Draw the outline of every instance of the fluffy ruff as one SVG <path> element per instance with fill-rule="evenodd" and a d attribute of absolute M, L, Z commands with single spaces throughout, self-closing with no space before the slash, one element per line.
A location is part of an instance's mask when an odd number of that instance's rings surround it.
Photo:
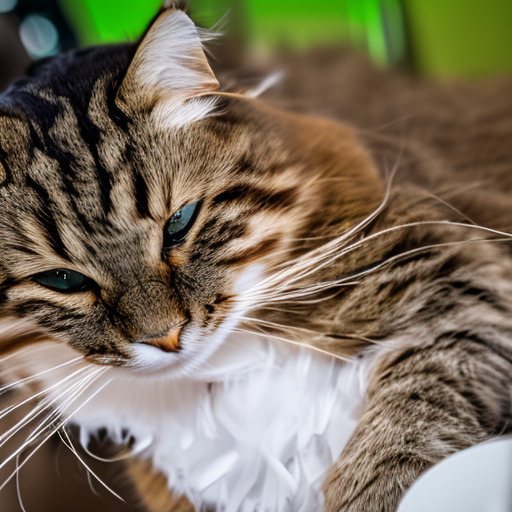
<path fill-rule="evenodd" d="M 81 400 L 82 406 L 71 420 L 80 427 L 81 442 L 84 446 L 103 427 L 114 442 L 125 443 L 127 431 L 137 440 L 133 449 L 138 457 L 151 460 L 155 468 L 165 474 L 170 488 L 187 496 L 198 508 L 210 504 L 223 511 L 252 510 L 308 511 L 321 509 L 322 500 L 321 486 L 327 471 L 338 457 L 356 424 L 365 392 L 368 358 L 346 363 L 303 348 L 279 344 L 262 337 L 231 334 L 211 359 L 191 375 L 183 378 L 134 375 L 118 369 L 110 369 L 91 386 Z M 62 359 L 62 347 L 55 347 L 55 356 Z M 62 407 L 62 415 L 68 417 L 71 411 Z M 52 357 L 46 353 L 45 365 Z"/>

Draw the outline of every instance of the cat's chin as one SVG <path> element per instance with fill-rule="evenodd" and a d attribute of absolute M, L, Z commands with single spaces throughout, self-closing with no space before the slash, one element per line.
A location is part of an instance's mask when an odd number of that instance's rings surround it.
<path fill-rule="evenodd" d="M 173 378 L 181 378 L 186 377 L 203 365 L 214 352 L 217 347 L 208 348 L 201 353 L 199 350 L 187 350 L 185 349 L 178 353 L 166 353 L 157 348 L 145 345 L 134 347 L 133 358 L 128 366 L 119 368 L 119 371 L 125 372 L 129 372 L 133 375 L 148 376 L 159 376 Z M 204 349 L 207 347 L 200 347 Z"/>
<path fill-rule="evenodd" d="M 225 320 L 212 335 L 203 336 L 193 329 L 186 333 L 181 341 L 182 349 L 178 352 L 164 352 L 158 348 L 143 344 L 138 344 L 132 348 L 132 358 L 129 365 L 119 370 L 143 376 L 160 376 L 168 378 L 183 378 L 199 371 L 205 365 L 221 346 L 226 338 L 238 322 L 237 314 Z"/>

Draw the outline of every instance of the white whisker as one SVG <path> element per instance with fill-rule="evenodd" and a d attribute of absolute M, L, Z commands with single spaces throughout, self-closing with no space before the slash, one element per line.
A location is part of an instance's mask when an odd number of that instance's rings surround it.
<path fill-rule="evenodd" d="M 11 406 L 4 410 L 0 416 L 0 419 L 4 417 L 21 406 L 40 396 L 45 394 L 54 388 L 61 386 L 63 383 L 88 369 L 89 368 L 81 368 L 67 376 L 60 381 L 30 397 L 17 404 Z M 21 420 L 8 431 L 4 433 L 0 436 L 0 447 L 8 440 L 6 438 L 12 430 L 29 423 L 29 418 L 31 420 L 38 415 L 40 410 L 46 408 L 48 405 L 48 400 L 45 400 L 36 406 Z M 69 387 L 66 391 L 69 391 Z"/>
<path fill-rule="evenodd" d="M 503 238 L 499 239 L 472 239 L 453 242 L 447 242 L 435 244 L 430 244 L 409 250 L 391 257 L 370 268 L 355 274 L 351 276 L 330 282 L 325 282 L 325 289 L 332 287 L 338 286 L 344 283 L 345 279 L 351 279 L 365 276 L 376 271 L 390 263 L 415 254 L 439 248 L 456 246 L 480 242 L 510 242 L 510 238 Z"/>
<path fill-rule="evenodd" d="M 0 387 L 0 393 L 2 393 L 9 389 L 10 389 L 24 383 L 29 382 L 41 376 L 49 373 L 58 369 L 79 361 L 84 359 L 81 355 L 75 358 L 45 370 L 30 376 L 8 384 L 4 386 Z"/>
<path fill-rule="evenodd" d="M 64 425 L 82 408 L 100 392 L 112 381 L 112 378 L 106 382 L 84 401 L 69 415 L 63 420 L 40 442 L 20 465 L 18 469 L 11 473 L 7 478 L 0 486 L 0 492 L 15 475 L 30 459 L 47 440 L 49 439 Z M 6 462 L 10 460 L 24 449 L 27 448 L 25 444 L 21 449 L 16 450 L 15 454 L 1 464 L 0 468 L 4 466 Z M 98 376 L 108 369 L 104 367 L 103 372 L 98 375 Z M 96 380 L 95 378 L 90 384 Z"/>
<path fill-rule="evenodd" d="M 286 300 L 286 304 L 289 305 L 297 304 L 298 305 L 313 304 L 317 304 L 333 298 L 339 295 L 339 290 L 331 294 L 321 297 L 314 299 L 303 300 L 295 299 L 290 300 L 290 299 Z M 273 306 L 269 305 L 279 301 L 275 301 L 272 303 L 258 305 L 258 309 L 263 309 L 278 310 L 280 309 Z M 353 285 L 359 284 L 359 280 L 352 283 Z"/>
<path fill-rule="evenodd" d="M 238 328 L 234 328 L 232 332 L 238 332 L 242 333 L 255 335 L 262 336 L 294 345 L 300 347 L 322 353 L 322 354 L 347 362 L 352 360 L 324 349 L 319 348 L 319 347 L 302 342 L 292 340 L 271 334 L 264 332 L 257 332 L 249 330 Z"/>
<path fill-rule="evenodd" d="M 16 490 L 19 504 L 22 512 L 26 512 L 25 507 L 24 507 L 21 495 L 20 480 L 20 473 L 19 458 L 21 454 L 19 454 L 16 458 Z"/>
<path fill-rule="evenodd" d="M 477 223 L 467 215 L 457 208 L 442 198 L 435 194 L 431 192 L 426 191 L 425 193 L 429 197 L 442 204 L 465 219 L 471 224 L 474 225 L 478 225 L 478 223 Z"/>
<path fill-rule="evenodd" d="M 336 251 L 353 237 L 357 234 L 376 218 L 384 209 L 387 205 L 391 191 L 391 185 L 394 174 L 394 170 L 389 181 L 384 198 L 376 209 L 361 221 L 344 233 L 327 243 L 289 261 L 284 269 L 262 280 L 249 290 L 248 289 L 247 294 L 263 288 L 263 289 L 274 288 L 288 276 L 291 275 L 292 283 L 317 271 L 328 263 L 322 264 L 319 267 L 319 262 L 326 257 L 338 257 Z M 285 280 L 284 287 L 290 282 Z M 313 265 L 317 265 L 314 269 L 309 268 Z"/>
<path fill-rule="evenodd" d="M 86 469 L 86 476 L 89 488 L 94 495 L 99 497 L 100 495 L 98 491 L 95 488 L 92 481 L 90 473 Z M 61 440 L 62 442 L 62 438 L 60 432 L 60 430 L 58 433 L 59 437 Z"/>
<path fill-rule="evenodd" d="M 67 393 L 61 393 L 60 396 L 55 398 L 52 402 L 59 402 L 57 407 L 52 411 L 48 415 L 34 430 L 26 441 L 26 443 L 30 443 L 52 423 L 56 419 L 73 403 L 77 400 L 84 391 L 102 374 L 104 369 L 96 369 L 96 372 L 91 372 L 75 384 L 72 391 L 67 390 L 71 394 L 60 403 L 60 399 Z"/>
<path fill-rule="evenodd" d="M 92 458 L 98 461 L 106 463 L 110 463 L 119 462 L 135 456 L 142 452 L 142 451 L 146 449 L 146 445 L 142 444 L 138 450 L 132 450 L 122 455 L 115 457 L 109 458 L 105 458 L 98 456 L 94 454 L 84 445 L 82 447 L 86 454 Z"/>
<path fill-rule="evenodd" d="M 88 475 L 92 475 L 99 483 L 113 495 L 125 503 L 127 502 L 124 499 L 112 489 L 89 467 L 78 453 L 72 442 L 70 437 L 64 427 L 58 431 L 58 434 L 65 446 L 67 446 L 82 464 L 88 473 Z M 64 438 L 62 434 L 64 434 L 66 441 Z"/>
<path fill-rule="evenodd" d="M 77 391 L 83 388 L 84 384 L 93 382 L 95 374 L 91 373 L 81 378 L 70 387 L 66 389 L 56 397 L 51 400 L 44 400 L 30 411 L 27 415 L 8 431 L 2 435 L 2 439 L 0 446 L 4 445 L 9 440 L 21 430 L 30 424 L 30 422 L 36 418 L 46 409 L 50 408 L 53 404 L 58 402 L 63 396 L 69 393 L 74 400 L 78 396 Z M 48 415 L 29 435 L 21 448 L 28 445 L 46 426 L 55 416 L 59 414 L 59 410 L 55 410 Z M 12 458 L 13 454 L 10 458 L 0 463 L 0 469 Z"/>
<path fill-rule="evenodd" d="M 455 246 L 479 242 L 510 242 L 510 238 L 502 238 L 500 239 L 474 239 L 426 245 L 395 255 L 381 262 L 370 268 L 364 270 L 352 275 L 336 280 L 318 283 L 308 290 L 308 286 L 304 288 L 304 295 L 317 293 L 335 287 L 358 284 L 360 282 L 351 280 L 366 276 L 382 268 L 391 263 L 412 255 L 438 248 Z M 286 301 L 286 299 L 279 298 L 284 296 L 278 296 L 273 299 L 266 299 L 265 305 L 272 302 Z"/>
<path fill-rule="evenodd" d="M 261 281 L 253 287 L 234 299 L 235 303 L 249 301 L 256 306 L 276 302 L 283 301 L 300 296 L 317 293 L 323 290 L 343 285 L 353 285 L 359 283 L 351 281 L 365 275 L 370 271 L 376 270 L 396 259 L 420 251 L 440 247 L 456 245 L 478 241 L 503 242 L 512 240 L 512 234 L 482 226 L 450 221 L 432 221 L 428 220 L 406 223 L 381 230 L 343 248 L 337 248 L 338 252 L 334 254 L 330 253 L 326 259 L 321 254 L 318 258 L 317 264 L 313 269 L 309 265 L 305 268 L 300 268 L 293 274 L 294 267 L 279 272 Z M 437 225 L 463 227 L 468 229 L 481 230 L 491 234 L 504 236 L 507 238 L 493 239 L 473 239 L 455 242 L 428 245 L 413 249 L 392 257 L 376 265 L 367 271 L 356 273 L 350 276 L 326 282 L 309 285 L 288 293 L 279 293 L 290 289 L 291 285 L 326 266 L 345 255 L 359 248 L 374 239 L 398 230 L 425 225 Z M 271 277 L 275 282 L 270 282 Z M 289 279 L 283 281 L 289 275 Z"/>
<path fill-rule="evenodd" d="M 250 317 L 245 317 L 243 316 L 238 319 L 248 322 L 252 322 L 259 323 L 266 326 L 284 330 L 291 330 L 300 331 L 306 333 L 314 334 L 318 336 L 326 337 L 330 337 L 330 334 L 303 327 L 281 324 L 267 320 Z M 369 342 L 376 343 L 378 340 L 372 340 L 368 338 L 361 336 L 353 334 L 341 334 L 337 333 L 335 334 L 343 337 L 360 339 Z"/>
<path fill-rule="evenodd" d="M 352 286 L 360 283 L 357 281 L 348 281 L 330 285 L 332 282 L 319 283 L 301 288 L 297 288 L 296 291 L 292 291 L 280 295 L 270 292 L 265 295 L 262 294 L 258 296 L 249 298 L 251 299 L 249 300 L 244 297 L 240 300 L 236 301 L 242 303 L 245 301 L 250 303 L 265 304 L 270 304 L 274 302 L 291 302 L 295 299 L 299 299 L 306 296 L 314 295 L 324 290 L 337 286 Z M 317 299 L 311 303 L 319 302 L 326 299 L 319 300 Z M 295 301 L 305 304 L 307 301 L 299 300 L 301 301 Z"/>

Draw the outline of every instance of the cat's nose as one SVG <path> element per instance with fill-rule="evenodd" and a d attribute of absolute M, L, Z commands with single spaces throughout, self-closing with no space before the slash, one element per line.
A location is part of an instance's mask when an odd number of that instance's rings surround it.
<path fill-rule="evenodd" d="M 137 341 L 139 342 L 150 345 L 160 349 L 165 352 L 179 352 L 180 348 L 179 336 L 182 328 L 182 324 L 176 326 L 171 329 L 166 333 L 153 336 L 147 336 Z"/>

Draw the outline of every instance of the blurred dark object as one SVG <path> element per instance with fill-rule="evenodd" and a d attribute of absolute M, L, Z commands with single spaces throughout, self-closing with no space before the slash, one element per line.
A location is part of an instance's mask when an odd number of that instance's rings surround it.
<path fill-rule="evenodd" d="M 13 80 L 24 75 L 26 70 L 32 59 L 50 56 L 64 50 L 78 46 L 78 42 L 71 27 L 62 13 L 59 2 L 55 0 L 0 0 L 0 90 L 4 90 Z"/>
<path fill-rule="evenodd" d="M 0 14 L 0 90 L 4 90 L 13 80 L 23 75 L 30 61 L 30 59 L 21 42 L 17 28 L 16 18 L 9 15 Z"/>

